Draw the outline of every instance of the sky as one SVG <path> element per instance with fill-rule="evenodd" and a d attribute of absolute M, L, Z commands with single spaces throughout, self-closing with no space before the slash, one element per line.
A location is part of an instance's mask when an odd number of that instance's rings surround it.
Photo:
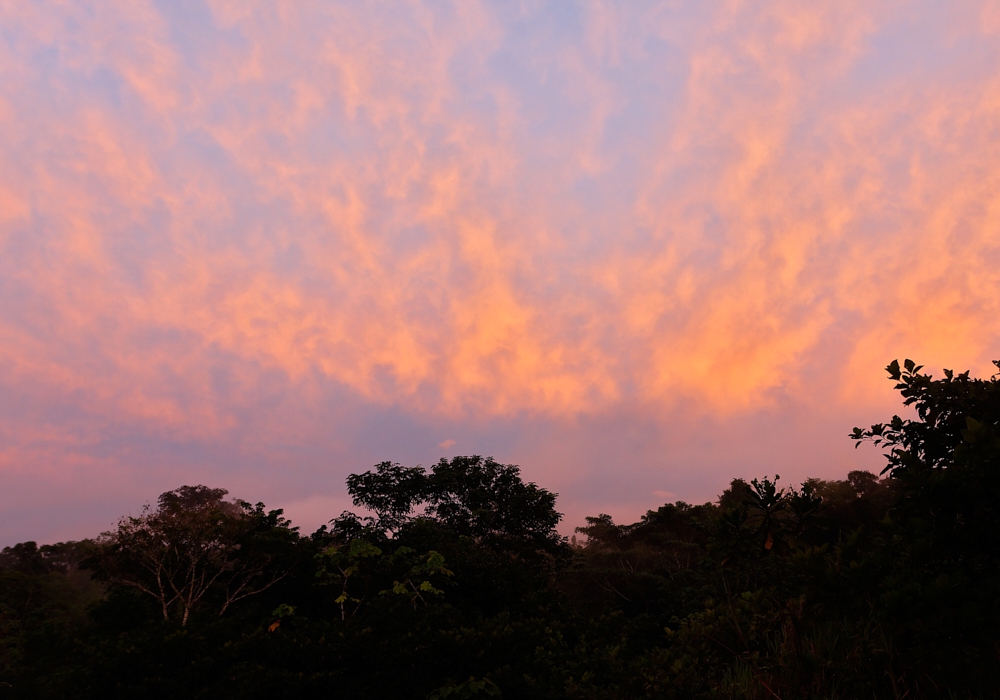
<path fill-rule="evenodd" d="M 883 466 L 877 448 L 855 449 L 847 433 L 903 410 L 883 367 L 895 357 L 989 377 L 1000 349 L 1000 5 L 994 2 L 727 1 L 577 2 L 159 0 L 0 1 L 0 545 L 93 537 L 171 488 L 202 483 L 284 510 L 307 532 L 351 506 L 343 479 L 384 460 L 429 466 L 440 458 L 478 453 L 521 466 L 524 477 L 558 493 L 564 533 L 600 512 L 628 522 L 669 500 L 713 500 L 733 478 L 780 474 L 784 486 Z"/>

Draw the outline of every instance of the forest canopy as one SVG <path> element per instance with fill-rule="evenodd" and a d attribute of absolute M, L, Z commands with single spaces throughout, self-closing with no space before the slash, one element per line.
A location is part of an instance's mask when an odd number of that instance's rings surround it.
<path fill-rule="evenodd" d="M 0 698 L 230 697 L 567 698 L 987 698 L 1000 686 L 1000 549 L 995 544 L 1000 503 L 1000 382 L 948 371 L 936 379 L 910 360 L 886 368 L 913 417 L 853 429 L 848 438 L 884 450 L 887 465 L 880 475 L 854 470 L 842 480 L 812 479 L 786 486 L 777 474 L 733 480 L 717 500 L 699 505 L 668 503 L 625 525 L 602 513 L 587 518 L 570 541 L 558 533 L 557 495 L 522 478 L 518 467 L 475 455 L 443 459 L 428 469 L 386 462 L 346 479 L 357 512 L 345 512 L 314 533 L 303 534 L 276 509 L 231 498 L 221 487 L 181 486 L 92 540 L 43 545 L 25 541 L 0 551 Z"/>

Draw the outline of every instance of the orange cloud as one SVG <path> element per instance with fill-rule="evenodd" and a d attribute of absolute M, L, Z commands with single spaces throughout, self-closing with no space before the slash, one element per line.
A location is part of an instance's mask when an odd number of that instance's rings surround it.
<path fill-rule="evenodd" d="M 343 386 L 369 402 L 439 416 L 573 415 L 614 411 L 623 402 L 713 412 L 753 412 L 779 392 L 812 401 L 817 366 L 837 374 L 837 391 L 816 401 L 873 400 L 884 362 L 901 354 L 959 367 L 982 368 L 996 351 L 997 333 L 1000 73 L 968 56 L 949 58 L 968 71 L 886 69 L 878 62 L 900 21 L 898 7 L 836 2 L 775 10 L 757 2 L 647 10 L 596 3 L 586 8 L 489 9 L 467 5 L 297 4 L 211 2 L 203 18 L 175 16 L 147 4 L 69 6 L 54 10 L 6 2 L 0 12 L 12 40 L 3 50 L 1 121 L 9 137 L 0 151 L 0 267 L 10 293 L 0 318 L 0 363 L 23 390 L 74 397 L 91 412 L 204 438 L 230 429 L 264 375 L 278 372 L 305 405 L 317 400 L 317 376 Z M 995 57 L 1000 46 L 995 34 L 967 37 Z M 577 26 L 545 13 L 580 12 Z M 945 56 L 959 36 L 932 48 Z"/>

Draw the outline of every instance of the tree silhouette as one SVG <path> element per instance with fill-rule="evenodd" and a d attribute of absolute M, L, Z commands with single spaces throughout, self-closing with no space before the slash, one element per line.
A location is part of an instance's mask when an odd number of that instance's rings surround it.
<path fill-rule="evenodd" d="M 288 574 L 289 564 L 283 560 L 298 534 L 278 510 L 265 512 L 261 503 L 253 506 L 243 501 L 230 502 L 223 500 L 228 491 L 199 485 L 182 487 L 160 495 L 156 511 L 146 506 L 138 517 L 128 516 L 121 518 L 116 529 L 102 534 L 91 564 L 100 577 L 115 584 L 132 588 L 150 596 L 156 601 L 165 621 L 175 614 L 182 626 L 186 625 L 192 613 L 208 597 L 213 598 L 220 616 L 235 602 L 268 589 Z"/>

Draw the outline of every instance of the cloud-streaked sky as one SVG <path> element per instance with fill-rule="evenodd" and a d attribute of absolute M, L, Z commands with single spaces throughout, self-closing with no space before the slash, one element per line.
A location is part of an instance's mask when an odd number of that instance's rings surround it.
<path fill-rule="evenodd" d="M 881 368 L 896 356 L 987 375 L 1000 348 L 1000 6 L 990 2 L 458 2 L 0 1 L 0 544 L 91 536 L 161 492 L 186 483 L 204 483 L 279 507 L 310 530 L 348 506 L 343 477 L 383 460 L 428 464 L 443 456 L 479 453 L 520 464 L 527 477 L 559 493 L 568 528 L 601 511 L 629 520 L 669 499 L 708 500 L 733 477 L 779 472 L 784 483 L 881 466 L 877 450 L 853 450 L 849 429 L 890 416 L 899 404 Z"/>

